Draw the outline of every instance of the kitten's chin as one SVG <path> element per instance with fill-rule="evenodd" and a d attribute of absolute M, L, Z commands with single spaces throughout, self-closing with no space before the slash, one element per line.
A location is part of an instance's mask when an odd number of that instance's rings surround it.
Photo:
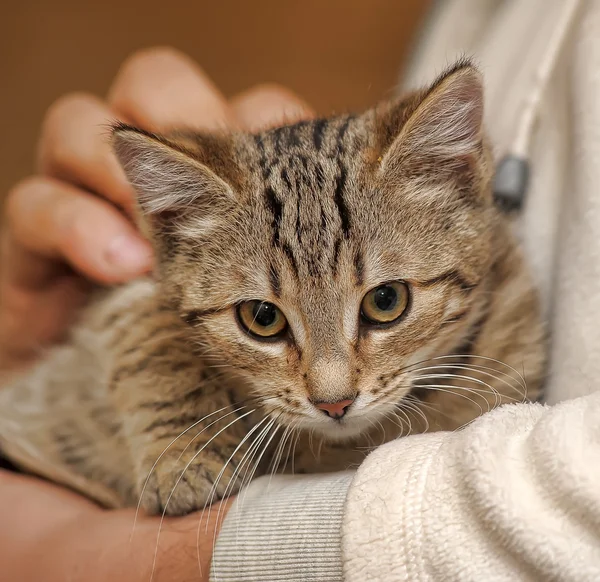
<path fill-rule="evenodd" d="M 374 425 L 364 415 L 351 417 L 338 420 L 331 420 L 322 422 L 310 421 L 302 427 L 308 430 L 313 431 L 329 441 L 343 441 L 356 439 L 367 432 Z"/>

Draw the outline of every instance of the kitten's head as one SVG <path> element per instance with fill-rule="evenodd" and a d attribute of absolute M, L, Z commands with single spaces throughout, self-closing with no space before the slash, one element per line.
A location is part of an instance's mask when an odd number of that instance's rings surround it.
<path fill-rule="evenodd" d="M 355 116 L 342 116 L 299 123 L 258 134 L 186 135 L 164 138 L 125 126 L 115 128 L 114 147 L 137 193 L 142 225 L 156 247 L 161 288 L 187 322 L 204 353 L 245 379 L 264 400 L 264 406 L 281 420 L 315 429 L 332 438 L 356 435 L 394 407 L 411 389 L 413 364 L 433 356 L 450 353 L 464 343 L 475 315 L 473 291 L 483 284 L 492 259 L 492 234 L 498 218 L 490 193 L 490 161 L 482 130 L 483 97 L 480 73 L 464 61 L 445 73 L 428 89 Z"/>

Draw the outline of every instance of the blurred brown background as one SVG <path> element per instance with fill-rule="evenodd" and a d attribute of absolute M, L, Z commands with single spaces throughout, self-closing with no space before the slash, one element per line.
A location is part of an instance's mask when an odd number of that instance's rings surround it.
<path fill-rule="evenodd" d="M 5 1 L 0 9 L 0 126 L 2 133 L 0 144 L 0 198 L 15 181 L 32 171 L 36 138 L 45 109 L 60 95 L 73 90 L 86 90 L 103 96 L 122 59 L 138 48 L 156 45 L 172 45 L 189 54 L 201 64 L 227 96 L 258 82 L 275 81 L 288 86 L 303 96 L 322 113 L 366 107 L 392 90 L 417 27 L 429 2 L 422 0 L 240 0 L 215 1 L 197 0 L 148 0 L 144 2 L 129 0 L 26 0 L 18 3 Z"/>

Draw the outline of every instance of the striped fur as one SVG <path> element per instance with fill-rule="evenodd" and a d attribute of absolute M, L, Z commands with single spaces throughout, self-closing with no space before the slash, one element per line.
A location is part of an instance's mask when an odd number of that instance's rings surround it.
<path fill-rule="evenodd" d="M 544 365 L 543 333 L 535 291 L 506 219 L 494 208 L 490 191 L 491 159 L 481 125 L 483 100 L 480 75 L 468 62 L 460 62 L 425 90 L 362 113 L 307 121 L 257 134 L 202 135 L 182 133 L 159 137 L 124 125 L 114 129 L 114 148 L 139 195 L 138 222 L 155 247 L 158 260 L 157 276 L 100 294 L 89 307 L 66 345 L 53 349 L 34 370 L 11 382 L 0 394 L 0 447 L 21 466 L 66 484 L 110 506 L 135 505 L 139 500 L 149 512 L 185 513 L 236 490 L 245 480 L 268 470 L 269 462 L 292 457 L 295 471 L 330 471 L 357 464 L 371 444 L 412 432 L 458 428 L 493 406 L 526 397 L 538 397 Z M 361 299 L 371 288 L 395 279 L 407 282 L 411 294 L 408 310 L 395 325 L 368 327 L 359 316 Z M 239 302 L 257 299 L 276 303 L 289 321 L 289 334 L 278 341 L 256 341 L 239 326 L 234 309 Z M 310 402 L 356 399 L 342 420 L 332 420 Z"/>

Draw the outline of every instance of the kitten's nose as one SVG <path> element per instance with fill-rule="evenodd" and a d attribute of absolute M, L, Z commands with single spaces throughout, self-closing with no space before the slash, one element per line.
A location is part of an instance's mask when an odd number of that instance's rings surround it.
<path fill-rule="evenodd" d="M 345 414 L 347 410 L 354 401 L 354 399 L 348 399 L 335 402 L 323 402 L 313 403 L 316 407 L 324 412 L 332 418 L 337 419 L 342 418 Z"/>

